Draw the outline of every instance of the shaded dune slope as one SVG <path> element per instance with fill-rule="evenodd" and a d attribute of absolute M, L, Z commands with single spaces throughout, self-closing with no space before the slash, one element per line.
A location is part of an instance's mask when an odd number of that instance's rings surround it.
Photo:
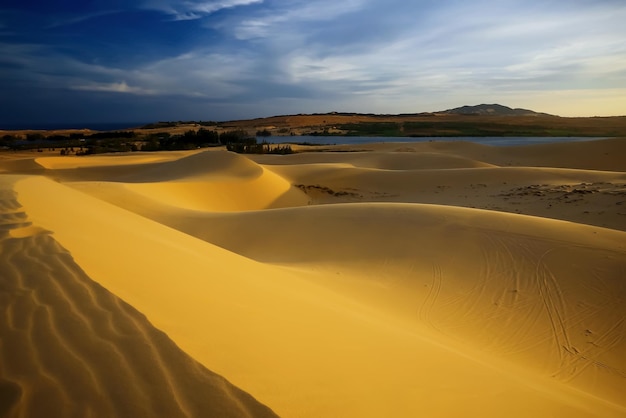
<path fill-rule="evenodd" d="M 347 153 L 344 160 L 368 164 L 359 165 L 342 163 L 340 153 L 320 153 L 281 158 L 274 156 L 252 157 L 303 190 L 315 204 L 350 202 L 405 202 L 438 204 L 471 207 L 560 219 L 622 230 L 626 230 L 626 166 L 620 153 L 626 140 L 607 140 L 572 144 L 547 144 L 551 146 L 495 147 L 466 143 L 422 143 L 410 144 L 411 152 L 397 152 L 404 144 L 382 144 L 372 147 L 375 152 Z M 467 152 L 475 166 L 460 167 L 434 155 L 456 156 Z M 420 156 L 412 162 L 424 159 L 418 164 L 406 165 L 405 155 Z M 542 167 L 531 166 L 533 157 L 546 165 Z M 394 157 L 401 162 L 392 170 Z"/>
<path fill-rule="evenodd" d="M 513 146 L 491 146 L 465 141 L 436 141 L 405 144 L 401 143 L 384 143 L 360 145 L 359 149 L 364 151 L 389 152 L 405 151 L 420 153 L 435 153 L 456 156 L 496 166 L 555 167 L 594 170 L 626 171 L 626 161 L 620 157 L 626 154 L 626 138 L 612 138 L 589 141 Z M 339 151 L 352 149 L 351 146 L 337 146 L 332 149 Z"/>
<path fill-rule="evenodd" d="M 451 153 L 439 152 L 432 150 L 425 150 L 417 153 L 413 147 L 404 147 L 400 144 L 396 144 L 396 148 L 389 152 L 383 152 L 371 151 L 367 152 L 331 153 L 304 153 L 292 155 L 287 158 L 282 158 L 270 155 L 256 156 L 250 158 L 260 163 L 275 164 L 314 164 L 325 163 L 348 164 L 354 167 L 390 170 L 410 170 L 444 168 L 464 168 L 489 167 L 494 165 Z"/>
<path fill-rule="evenodd" d="M 489 160 L 499 165 L 536 166 L 617 171 L 626 171 L 626 160 L 621 156 L 626 155 L 626 138 L 611 138 L 602 140 L 546 144 L 541 144 L 530 146 L 523 146 L 495 147 L 490 151 L 492 156 Z"/>
<path fill-rule="evenodd" d="M 461 169 L 424 169 L 412 171 L 400 170 L 380 170 L 348 167 L 336 164 L 316 164 L 306 167 L 289 165 L 269 167 L 297 184 L 310 185 L 318 184 L 330 187 L 337 191 L 351 190 L 355 192 L 376 192 L 381 200 L 386 197 L 400 201 L 407 199 L 415 199 L 415 195 L 428 193 L 428 197 L 444 188 L 455 188 L 461 190 L 470 186 L 481 187 L 491 186 L 498 189 L 507 190 L 514 186 L 534 184 L 565 184 L 607 182 L 626 182 L 626 174 L 622 172 L 550 168 L 506 167 Z M 452 195 L 461 203 L 460 195 Z"/>
<path fill-rule="evenodd" d="M 213 416 L 228 417 L 274 417 L 273 412 L 219 376 L 211 372 L 184 353 L 162 332 L 153 327 L 143 315 L 90 279 L 63 248 L 46 232 L 32 225 L 18 203 L 12 190 L 3 187 L 0 191 L 0 299 L 0 417 L 127 417 L 136 416 L 199 417 Z"/>

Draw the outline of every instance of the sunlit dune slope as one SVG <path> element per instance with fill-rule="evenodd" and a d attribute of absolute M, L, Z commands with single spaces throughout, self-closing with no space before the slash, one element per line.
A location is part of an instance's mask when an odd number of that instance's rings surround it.
<path fill-rule="evenodd" d="M 0 178 L 0 308 L 0 416 L 8 418 L 29 417 L 137 417 L 141 416 L 194 417 L 274 417 L 272 411 L 189 357 L 165 334 L 152 326 L 145 316 L 89 278 L 75 262 L 69 252 L 59 245 L 50 232 L 33 225 L 17 200 L 11 184 L 15 178 Z M 108 255 L 100 253 L 101 259 L 108 259 Z"/>
<path fill-rule="evenodd" d="M 128 192 L 164 203 L 191 209 L 216 211 L 249 210 L 308 204 L 308 198 L 284 179 L 244 157 L 236 154 L 222 151 L 206 151 L 184 155 L 171 153 L 159 160 L 147 154 L 148 162 L 135 158 L 118 161 L 113 158 L 86 158 L 82 161 L 50 158 L 36 159 L 40 164 L 52 172 L 51 177 L 64 181 L 86 180 L 112 183 Z"/>
<path fill-rule="evenodd" d="M 235 213 L 210 213 L 164 204 L 150 214 L 159 223 L 38 176 L 18 182 L 17 192 L 34 224 L 54 231 L 54 237 L 67 248 L 88 275 L 140 311 L 196 359 L 285 416 L 449 416 L 453 415 L 510 416 L 622 416 L 626 411 L 621 395 L 624 384 L 624 283 L 626 256 L 624 233 L 516 215 L 448 207 L 407 204 L 371 204 L 333 205 Z"/>
<path fill-rule="evenodd" d="M 35 159 L 36 163 L 47 169 L 79 169 L 87 167 L 101 167 L 114 166 L 116 167 L 141 165 L 172 161 L 189 156 L 194 154 L 194 152 L 186 151 L 164 151 L 166 152 L 152 153 L 139 152 L 120 154 L 92 155 L 86 158 L 76 158 L 76 156 L 64 156 L 40 157 Z"/>

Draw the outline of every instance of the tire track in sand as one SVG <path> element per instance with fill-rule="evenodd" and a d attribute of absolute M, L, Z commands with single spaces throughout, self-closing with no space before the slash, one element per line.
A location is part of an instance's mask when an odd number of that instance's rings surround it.
<path fill-rule="evenodd" d="M 421 306 L 419 312 L 419 316 L 420 320 L 434 329 L 439 330 L 438 326 L 434 324 L 432 312 L 441 292 L 442 284 L 442 273 L 441 266 L 434 263 L 432 266 L 432 275 L 431 273 L 432 280 L 429 287 L 429 290 L 424 301 Z"/>
<path fill-rule="evenodd" d="M 558 246 L 546 250 L 538 259 L 536 263 L 535 281 L 540 299 L 544 307 L 551 328 L 554 347 L 554 351 L 558 356 L 558 366 L 550 375 L 564 381 L 568 381 L 575 372 L 578 359 L 568 329 L 571 326 L 572 318 L 567 316 L 566 311 L 566 302 L 559 282 L 550 269 L 546 261 L 551 254 L 565 247 Z"/>
<path fill-rule="evenodd" d="M 589 347 L 581 349 L 577 347 L 569 333 L 569 329 L 586 319 L 584 314 L 578 315 L 568 315 L 566 310 L 567 304 L 558 280 L 548 266 L 546 260 L 550 255 L 566 247 L 555 247 L 542 254 L 537 263 L 536 281 L 539 293 L 552 329 L 555 349 L 559 356 L 559 368 L 551 375 L 565 382 L 571 381 L 582 374 L 591 365 L 605 370 L 622 378 L 626 378 L 626 371 L 604 363 L 596 359 L 604 353 L 612 350 L 622 339 L 621 329 L 625 318 L 620 319 L 602 334 L 595 339 L 594 347 Z"/>

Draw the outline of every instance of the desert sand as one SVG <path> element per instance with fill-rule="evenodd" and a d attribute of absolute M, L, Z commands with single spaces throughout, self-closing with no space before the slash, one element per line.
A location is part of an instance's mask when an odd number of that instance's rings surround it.
<path fill-rule="evenodd" d="M 457 417 L 625 417 L 626 405 L 626 139 L 513 147 L 490 147 L 467 142 L 388 143 L 348 147 L 342 146 L 285 156 L 233 154 L 220 149 L 93 156 L 24 155 L 0 159 L 0 417 L 216 416 L 223 417 Z"/>

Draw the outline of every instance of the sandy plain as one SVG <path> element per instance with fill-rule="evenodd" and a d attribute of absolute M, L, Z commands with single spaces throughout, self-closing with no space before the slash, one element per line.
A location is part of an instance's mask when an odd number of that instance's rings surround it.
<path fill-rule="evenodd" d="M 84 157 L 34 154 L 0 159 L 0 417 L 169 416 L 282 417 L 449 417 L 453 416 L 626 417 L 626 138 L 596 141 L 515 147 L 490 147 L 467 142 L 388 143 L 353 147 L 339 146 L 286 156 L 244 156 L 217 149 L 182 152 L 141 153 Z"/>

